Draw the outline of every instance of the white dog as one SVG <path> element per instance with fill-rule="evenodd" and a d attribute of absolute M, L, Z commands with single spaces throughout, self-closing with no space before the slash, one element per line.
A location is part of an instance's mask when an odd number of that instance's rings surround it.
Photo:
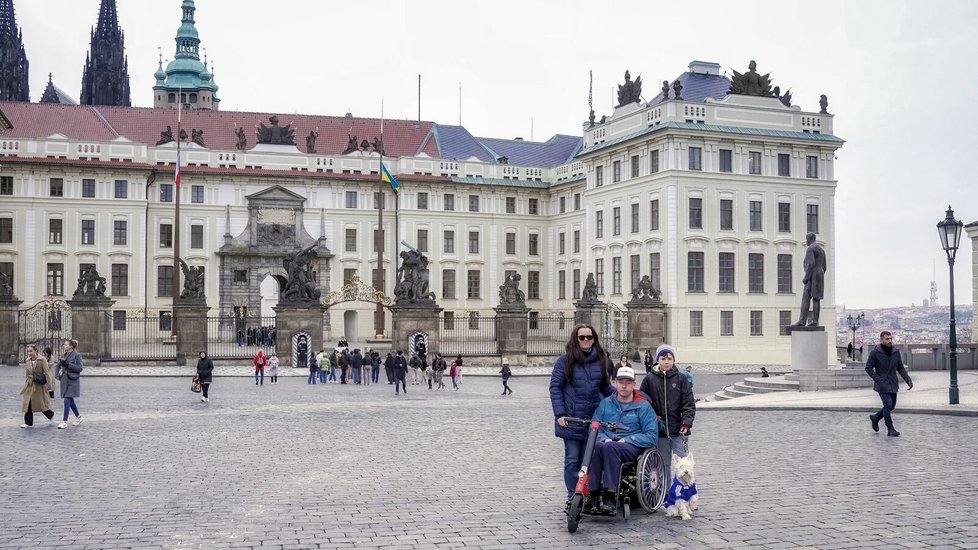
<path fill-rule="evenodd" d="M 691 512 L 698 507 L 698 498 L 695 480 L 694 467 L 695 463 L 691 451 L 684 458 L 672 453 L 671 469 L 674 476 L 665 499 L 666 515 L 670 517 L 679 517 L 683 520 L 691 519 Z"/>

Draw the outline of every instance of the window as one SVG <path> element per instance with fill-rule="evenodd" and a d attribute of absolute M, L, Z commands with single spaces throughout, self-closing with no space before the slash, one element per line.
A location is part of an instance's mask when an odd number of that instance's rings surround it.
<path fill-rule="evenodd" d="M 47 295 L 52 296 L 62 296 L 64 293 L 64 263 L 49 263 L 47 266 Z"/>
<path fill-rule="evenodd" d="M 539 234 L 529 234 L 528 237 L 528 254 L 531 256 L 539 256 Z"/>
<path fill-rule="evenodd" d="M 788 154 L 778 153 L 778 175 L 785 177 L 790 177 L 790 155 Z"/>
<path fill-rule="evenodd" d="M 575 230 L 574 234 L 573 253 L 580 253 L 581 247 L 580 230 Z"/>
<path fill-rule="evenodd" d="M 157 297 L 173 297 L 174 270 L 172 265 L 162 265 L 157 267 L 158 272 L 157 281 Z"/>
<path fill-rule="evenodd" d="M 558 211 L 562 214 L 566 212 L 566 197 L 560 197 L 558 201 L 559 204 Z"/>
<path fill-rule="evenodd" d="M 603 285 L 604 279 L 604 264 L 603 259 L 595 259 L 595 275 L 597 290 L 598 294 L 604 294 L 604 289 Z"/>
<path fill-rule="evenodd" d="M 535 198 L 530 198 L 528 201 L 528 210 L 530 215 L 539 215 L 539 200 Z"/>
<path fill-rule="evenodd" d="M 806 206 L 806 224 L 807 232 L 817 234 L 819 225 L 818 222 L 818 205 L 814 204 L 810 204 Z"/>
<path fill-rule="evenodd" d="M 539 330 L 539 312 L 531 311 L 529 314 L 529 330 Z"/>
<path fill-rule="evenodd" d="M 374 210 L 380 209 L 382 195 L 385 200 L 386 198 L 386 195 L 379 192 L 373 192 L 373 206 L 372 206 Z M 386 200 L 385 201 L 386 205 Z"/>
<path fill-rule="evenodd" d="M 659 150 L 651 150 L 649 160 L 650 169 L 650 173 L 657 173 L 659 170 Z"/>
<path fill-rule="evenodd" d="M 471 212 L 479 212 L 479 195 L 469 195 L 468 201 L 469 203 L 468 210 Z"/>
<path fill-rule="evenodd" d="M 581 209 L 581 194 L 579 193 L 575 193 L 574 196 L 574 210 L 577 211 Z"/>
<path fill-rule="evenodd" d="M 480 284 L 481 270 L 468 270 L 467 275 L 467 297 L 470 299 L 480 299 Z"/>
<path fill-rule="evenodd" d="M 621 216 L 620 207 L 613 207 L 613 235 L 617 236 L 621 234 Z"/>
<path fill-rule="evenodd" d="M 688 292 L 704 292 L 704 274 L 705 264 L 703 252 L 687 252 Z"/>
<path fill-rule="evenodd" d="M 125 199 L 128 195 L 128 181 L 124 180 L 115 180 L 114 198 L 119 199 Z M 203 203 L 203 186 L 193 186 L 193 202 Z M 199 200 L 197 200 L 197 188 L 200 187 L 199 196 Z"/>
<path fill-rule="evenodd" d="M 762 205 L 761 201 L 749 201 L 749 229 L 752 231 L 762 231 Z"/>
<path fill-rule="evenodd" d="M 531 270 L 527 272 L 527 299 L 540 299 L 540 272 Z"/>
<path fill-rule="evenodd" d="M 455 211 L 455 198 L 454 194 L 445 194 L 443 201 L 443 209 L 447 211 Z"/>
<path fill-rule="evenodd" d="M 720 199 L 720 230 L 733 230 L 733 200 L 727 199 Z"/>
<path fill-rule="evenodd" d="M 788 329 L 792 322 L 792 311 L 788 310 L 780 310 L 779 313 L 779 335 L 783 336 L 787 336 L 790 334 Z"/>
<path fill-rule="evenodd" d="M 615 160 L 612 165 L 613 171 L 613 182 L 619 182 L 621 179 L 621 161 Z"/>
<path fill-rule="evenodd" d="M 660 275 L 661 271 L 660 262 L 660 253 L 656 252 L 657 253 L 650 253 L 650 277 L 652 286 L 657 290 L 661 290 L 660 281 Z"/>
<path fill-rule="evenodd" d="M 159 330 L 166 332 L 172 331 L 172 315 L 170 311 L 161 311 L 158 316 L 159 322 Z"/>
<path fill-rule="evenodd" d="M 160 184 L 160 202 L 173 202 L 173 184 L 165 184 Z"/>
<path fill-rule="evenodd" d="M 417 229 L 417 247 L 420 252 L 425 253 L 429 252 L 428 239 L 428 229 Z"/>
<path fill-rule="evenodd" d="M 719 149 L 719 171 L 728 173 L 732 172 L 732 150 L 726 149 Z"/>
<path fill-rule="evenodd" d="M 96 187 L 94 179 L 82 179 L 82 198 L 94 198 L 96 195 Z"/>
<path fill-rule="evenodd" d="M 720 311 L 720 336 L 734 336 L 733 327 L 733 311 L 726 310 L 724 311 Z"/>
<path fill-rule="evenodd" d="M 791 232 L 791 207 L 790 203 L 778 203 L 778 216 L 779 232 Z"/>
<path fill-rule="evenodd" d="M 456 269 L 442 269 L 442 282 L 443 286 L 442 291 L 442 295 L 443 299 L 456 299 Z"/>
<path fill-rule="evenodd" d="M 635 178 L 639 177 L 639 155 L 635 155 L 631 157 L 631 169 L 630 174 L 631 178 Z"/>
<path fill-rule="evenodd" d="M 806 156 L 806 178 L 818 178 L 818 158 L 815 156 Z"/>
<path fill-rule="evenodd" d="M 753 293 L 764 293 L 764 253 L 750 253 L 748 256 L 748 292 Z"/>
<path fill-rule="evenodd" d="M 603 185 L 603 166 L 595 166 L 595 187 L 599 187 Z"/>
<path fill-rule="evenodd" d="M 631 233 L 639 233 L 639 204 L 634 202 L 631 206 Z"/>
<path fill-rule="evenodd" d="M 650 230 L 655 231 L 659 230 L 659 199 L 654 199 L 650 201 Z"/>
<path fill-rule="evenodd" d="M 343 286 L 348 285 L 352 281 L 353 277 L 357 275 L 357 268 L 343 268 Z"/>
<path fill-rule="evenodd" d="M 475 311 L 469 312 L 468 321 L 468 326 L 469 330 L 479 330 L 479 313 Z"/>
<path fill-rule="evenodd" d="M 13 176 L 2 176 L 0 179 L 0 195 L 13 195 Z"/>
<path fill-rule="evenodd" d="M 566 299 L 566 270 L 559 270 L 558 273 L 558 299 L 562 300 Z"/>
<path fill-rule="evenodd" d="M 113 310 L 113 315 L 112 326 L 114 331 L 122 331 L 126 330 L 126 310 Z"/>
<path fill-rule="evenodd" d="M 558 234 L 558 255 L 564 255 L 566 251 L 565 242 L 565 233 L 562 232 Z"/>
<path fill-rule="evenodd" d="M 698 147 L 688 147 L 688 170 L 702 170 L 702 148 Z"/>
<path fill-rule="evenodd" d="M 111 264 L 111 290 L 112 296 L 128 296 L 128 268 L 129 268 L 128 264 Z"/>
<path fill-rule="evenodd" d="M 95 220 L 88 219 L 88 220 L 81 220 L 81 245 L 95 245 Z"/>
<path fill-rule="evenodd" d="M 639 284 L 641 276 L 640 275 L 640 255 L 630 255 L 630 283 L 631 281 L 630 289 L 633 290 L 637 288 Z"/>
<path fill-rule="evenodd" d="M 718 279 L 718 292 L 732 293 L 736 291 L 735 286 L 735 254 L 727 252 L 719 252 Z"/>
<path fill-rule="evenodd" d="M 127 245 L 127 220 L 113 220 L 113 245 Z"/>
<path fill-rule="evenodd" d="M 702 205 L 702 198 L 689 198 L 689 228 L 694 229 L 702 229 L 702 216 L 703 212 Z"/>
<path fill-rule="evenodd" d="M 479 254 L 479 231 L 470 231 L 468 241 L 468 252 L 472 254 Z"/>
<path fill-rule="evenodd" d="M 50 197 L 64 197 L 64 182 L 63 178 L 50 178 Z"/>
<path fill-rule="evenodd" d="M 233 283 L 248 283 L 248 274 L 247 270 L 239 269 L 235 269 L 233 272 Z"/>
<path fill-rule="evenodd" d="M 455 245 L 454 230 L 445 230 L 443 234 L 443 252 L 448 253 L 455 254 Z"/>
<path fill-rule="evenodd" d="M 347 252 L 357 252 L 357 228 L 345 228 L 345 245 L 344 250 Z"/>
<path fill-rule="evenodd" d="M 512 214 L 516 212 L 516 197 L 505 197 L 505 209 L 506 213 Z M 472 210 L 470 206 L 470 211 Z M 471 197 L 470 202 L 471 204 Z"/>
<path fill-rule="evenodd" d="M 191 225 L 190 230 L 190 249 L 204 249 L 204 225 Z"/>
<path fill-rule="evenodd" d="M 761 152 L 749 152 L 749 174 L 761 174 Z"/>
<path fill-rule="evenodd" d="M 690 336 L 703 336 L 703 311 L 690 311 Z"/>
<path fill-rule="evenodd" d="M 604 211 L 600 210 L 596 212 L 596 238 L 603 238 L 603 212 Z"/>
<path fill-rule="evenodd" d="M 763 336 L 763 312 L 758 310 L 750 310 L 750 336 Z"/>
<path fill-rule="evenodd" d="M 16 291 L 14 279 L 14 264 L 11 262 L 0 262 L 0 273 L 6 276 L 6 279 L 9 283 L 11 287 L 13 293 L 16 294 Z"/>
<path fill-rule="evenodd" d="M 621 294 L 622 292 L 621 286 L 622 266 L 621 257 L 613 257 L 612 260 L 613 281 L 612 290 L 612 294 Z"/>
<path fill-rule="evenodd" d="M 173 245 L 173 229 L 172 224 L 160 224 L 159 229 L 159 244 L 161 248 L 171 248 Z"/>
<path fill-rule="evenodd" d="M 421 210 L 428 210 L 428 192 L 419 192 L 417 196 L 417 208 Z"/>
<path fill-rule="evenodd" d="M 358 194 L 356 191 L 345 191 L 345 208 L 357 208 L 357 204 Z"/>
<path fill-rule="evenodd" d="M 574 269 L 572 273 L 573 276 L 572 281 L 572 298 L 576 299 L 580 298 L 581 294 L 581 274 L 580 269 Z"/>
<path fill-rule="evenodd" d="M 49 244 L 62 244 L 63 240 L 63 219 L 49 219 Z"/>
<path fill-rule="evenodd" d="M 777 259 L 777 277 L 778 293 L 793 293 L 792 281 L 793 272 L 793 258 L 791 254 L 778 254 Z"/>
<path fill-rule="evenodd" d="M 8 244 L 13 242 L 13 218 L 6 217 L 4 218 L 0 218 L 0 243 Z"/>
<path fill-rule="evenodd" d="M 454 312 L 450 311 L 444 311 L 444 330 L 451 331 L 455 330 L 454 316 Z"/>

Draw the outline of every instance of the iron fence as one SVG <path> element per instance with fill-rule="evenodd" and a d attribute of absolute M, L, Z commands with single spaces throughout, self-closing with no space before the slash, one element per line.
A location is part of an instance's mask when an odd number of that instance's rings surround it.
<path fill-rule="evenodd" d="M 173 334 L 172 314 L 167 310 L 117 310 L 110 313 L 110 329 L 106 343 L 106 354 L 108 359 L 153 360 L 176 360 L 176 341 Z"/>
<path fill-rule="evenodd" d="M 275 317 L 256 317 L 228 315 L 226 316 L 210 316 L 207 320 L 207 352 L 209 356 L 216 359 L 225 358 L 252 358 L 261 348 L 267 356 L 275 353 L 277 340 L 276 323 Z"/>
<path fill-rule="evenodd" d="M 55 356 L 61 355 L 61 343 L 72 335 L 72 318 L 70 306 L 64 300 L 47 300 L 38 303 L 28 309 L 18 311 L 18 359 L 26 358 L 26 345 L 31 344 L 37 345 L 39 350 L 50 346 Z"/>
<path fill-rule="evenodd" d="M 557 357 L 564 352 L 574 324 L 574 312 L 553 312 L 542 315 L 534 315 L 535 312 L 530 312 L 528 326 L 527 355 L 536 355 Z"/>
<path fill-rule="evenodd" d="M 448 311 L 442 314 L 440 321 L 440 352 L 445 356 L 452 356 L 460 354 L 464 356 L 487 356 L 498 355 L 497 326 L 497 320 L 495 316 L 481 316 L 476 312 L 467 312 L 460 314 Z"/>

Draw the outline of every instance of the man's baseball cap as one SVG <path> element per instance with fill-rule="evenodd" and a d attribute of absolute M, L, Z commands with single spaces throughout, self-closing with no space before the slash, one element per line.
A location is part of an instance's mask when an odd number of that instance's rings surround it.
<path fill-rule="evenodd" d="M 622 367 L 618 369 L 616 376 L 617 379 L 624 379 L 635 380 L 635 374 L 634 370 L 630 367 Z"/>

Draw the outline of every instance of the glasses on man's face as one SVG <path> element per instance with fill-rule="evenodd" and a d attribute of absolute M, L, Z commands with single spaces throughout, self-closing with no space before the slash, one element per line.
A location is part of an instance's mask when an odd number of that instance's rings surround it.
<path fill-rule="evenodd" d="M 581 334 L 583 335 L 578 335 L 578 340 L 581 341 L 586 341 L 593 340 L 594 336 L 591 334 Z"/>

